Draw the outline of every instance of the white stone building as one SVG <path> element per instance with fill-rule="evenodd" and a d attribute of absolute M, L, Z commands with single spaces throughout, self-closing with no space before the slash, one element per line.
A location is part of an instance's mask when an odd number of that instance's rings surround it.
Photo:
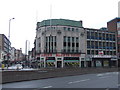
<path fill-rule="evenodd" d="M 46 20 L 37 23 L 36 34 L 35 46 L 36 48 L 36 59 L 40 61 L 41 67 L 84 67 L 85 65 L 85 61 L 86 43 L 86 34 L 82 25 L 82 21 L 77 21 L 62 19 L 49 19 L 51 20 Z"/>

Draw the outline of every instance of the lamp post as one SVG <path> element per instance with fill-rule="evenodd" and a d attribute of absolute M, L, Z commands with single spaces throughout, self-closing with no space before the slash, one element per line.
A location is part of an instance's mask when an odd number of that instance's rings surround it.
<path fill-rule="evenodd" d="M 8 38 L 10 41 L 10 32 L 11 20 L 15 19 L 16 18 L 12 18 L 10 19 L 9 20 L 9 29 Z"/>
<path fill-rule="evenodd" d="M 7 54 L 8 59 L 7 63 L 7 67 L 8 69 L 8 64 L 10 63 L 8 63 L 9 61 L 10 56 L 9 58 L 10 52 L 9 54 L 10 50 L 9 51 L 10 47 L 10 32 L 11 20 L 15 19 L 16 18 L 13 18 L 9 19 L 9 27 L 8 40 L 9 40 L 8 45 L 8 56 Z"/>

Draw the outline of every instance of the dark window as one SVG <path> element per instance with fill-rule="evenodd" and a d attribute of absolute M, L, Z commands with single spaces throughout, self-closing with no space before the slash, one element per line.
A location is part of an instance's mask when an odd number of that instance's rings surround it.
<path fill-rule="evenodd" d="M 114 51 L 114 55 L 116 55 L 116 51 Z"/>
<path fill-rule="evenodd" d="M 74 42 L 74 37 L 72 37 L 72 42 Z"/>
<path fill-rule="evenodd" d="M 90 50 L 87 50 L 87 54 L 90 54 Z"/>
<path fill-rule="evenodd" d="M 56 42 L 54 42 L 55 47 L 56 46 Z"/>
<path fill-rule="evenodd" d="M 64 30 L 66 30 L 66 27 L 64 27 Z"/>
<path fill-rule="evenodd" d="M 70 37 L 68 37 L 68 42 L 70 42 Z"/>
<path fill-rule="evenodd" d="M 46 37 L 46 42 L 48 42 L 48 37 Z"/>
<path fill-rule="evenodd" d="M 55 37 L 55 43 L 56 41 L 56 35 Z"/>
<path fill-rule="evenodd" d="M 98 55 L 98 51 L 96 49 L 95 54 Z"/>
<path fill-rule="evenodd" d="M 64 46 L 66 46 L 66 42 L 64 42 Z"/>
<path fill-rule="evenodd" d="M 76 37 L 76 42 L 79 42 L 78 37 Z"/>
<path fill-rule="evenodd" d="M 72 31 L 74 31 L 74 28 L 72 28 Z"/>
<path fill-rule="evenodd" d="M 39 46 L 40 48 L 40 44 L 39 42 Z"/>
<path fill-rule="evenodd" d="M 47 46 L 47 41 L 46 43 L 46 48 Z"/>
<path fill-rule="evenodd" d="M 105 40 L 105 33 L 103 33 L 103 40 Z"/>
<path fill-rule="evenodd" d="M 78 32 L 78 28 L 76 28 L 76 32 Z"/>
<path fill-rule="evenodd" d="M 64 42 L 66 42 L 66 36 L 64 36 Z"/>
<path fill-rule="evenodd" d="M 70 47 L 71 46 L 69 41 L 68 43 L 68 47 Z"/>
<path fill-rule="evenodd" d="M 94 55 L 94 50 L 92 50 L 91 53 L 92 54 Z"/>
<path fill-rule="evenodd" d="M 75 45 L 75 43 L 72 43 L 72 47 L 76 46 Z"/>
<path fill-rule="evenodd" d="M 112 51 L 110 51 L 110 55 L 112 55 Z"/>
<path fill-rule="evenodd" d="M 68 31 L 70 31 L 70 28 L 68 28 Z"/>
<path fill-rule="evenodd" d="M 76 43 L 76 47 L 79 47 L 79 43 Z"/>

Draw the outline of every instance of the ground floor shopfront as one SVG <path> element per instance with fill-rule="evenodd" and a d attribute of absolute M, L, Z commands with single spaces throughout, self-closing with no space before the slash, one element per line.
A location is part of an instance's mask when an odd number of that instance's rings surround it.
<path fill-rule="evenodd" d="M 99 55 L 95 55 L 91 56 L 89 60 L 86 60 L 86 66 L 89 67 L 117 67 L 118 65 L 118 61 L 117 56 L 111 56 L 101 55 L 103 56 Z"/>
<path fill-rule="evenodd" d="M 82 62 L 85 62 L 85 54 L 41 54 L 39 55 L 40 65 L 39 63 L 40 67 L 49 67 L 47 68 L 52 67 L 60 68 L 67 67 L 85 67 L 85 63 Z"/>
<path fill-rule="evenodd" d="M 39 67 L 42 68 L 47 68 L 45 67 L 49 68 L 54 67 L 52 68 L 56 67 L 55 68 L 72 67 L 117 67 L 118 65 L 118 61 L 116 57 L 117 56 L 110 56 L 102 55 L 104 56 L 96 55 L 89 57 L 87 57 L 87 59 L 85 54 L 39 54 L 41 55 L 37 56 L 38 60 L 37 60 L 39 63 Z"/>

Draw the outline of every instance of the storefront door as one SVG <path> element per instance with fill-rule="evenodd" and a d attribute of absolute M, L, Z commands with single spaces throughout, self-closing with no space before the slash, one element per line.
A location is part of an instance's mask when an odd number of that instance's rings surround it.
<path fill-rule="evenodd" d="M 61 68 L 62 66 L 62 61 L 57 61 L 57 68 Z"/>

